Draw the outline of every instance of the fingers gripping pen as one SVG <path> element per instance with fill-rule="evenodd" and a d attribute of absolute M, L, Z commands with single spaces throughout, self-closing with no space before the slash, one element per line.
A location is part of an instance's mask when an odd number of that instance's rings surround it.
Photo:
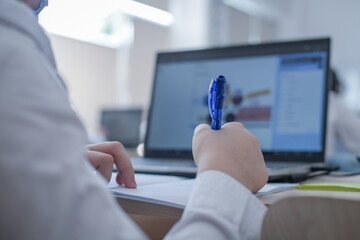
<path fill-rule="evenodd" d="M 219 75 L 216 79 L 212 79 L 210 85 L 209 89 L 208 102 L 209 109 L 211 118 L 212 118 L 211 128 L 214 130 L 219 130 L 221 127 L 222 111 L 224 103 L 225 97 L 226 79 L 223 75 Z"/>

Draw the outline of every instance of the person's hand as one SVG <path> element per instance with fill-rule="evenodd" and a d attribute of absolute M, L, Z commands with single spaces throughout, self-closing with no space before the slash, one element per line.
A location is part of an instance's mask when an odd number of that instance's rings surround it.
<path fill-rule="evenodd" d="M 124 185 L 129 188 L 136 188 L 136 184 L 134 175 L 134 171 L 130 160 L 122 144 L 118 142 L 104 142 L 99 144 L 89 145 L 86 152 L 86 156 L 89 161 L 96 170 L 109 182 L 111 178 L 114 162 L 118 170 L 116 180 L 119 185 L 125 184 Z"/>
<path fill-rule="evenodd" d="M 211 129 L 209 125 L 203 124 L 199 125 L 195 130 L 193 140 L 193 154 L 195 162 L 198 167 L 198 175 L 208 170 L 217 170 L 229 175 L 238 181 L 246 187 L 252 192 L 255 193 L 259 190 L 266 184 L 268 177 L 266 166 L 263 157 L 257 138 L 246 129 L 241 123 L 236 122 L 232 122 L 223 125 L 222 129 L 216 131 Z"/>

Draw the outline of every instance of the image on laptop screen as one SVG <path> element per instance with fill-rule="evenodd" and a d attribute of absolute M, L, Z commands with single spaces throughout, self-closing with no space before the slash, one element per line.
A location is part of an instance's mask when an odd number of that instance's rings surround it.
<path fill-rule="evenodd" d="M 209 123 L 210 120 L 207 99 L 210 80 L 221 74 L 227 78 L 226 96 L 223 113 L 223 123 L 233 121 L 239 121 L 259 139 L 262 152 L 274 155 L 295 155 L 301 153 L 310 156 L 318 156 L 323 155 L 327 89 L 328 53 L 327 48 L 312 48 L 311 44 L 306 48 L 281 48 L 278 54 L 276 46 L 268 52 L 266 46 L 258 51 L 255 46 L 251 47 L 257 51 L 241 52 L 237 55 L 236 51 L 210 51 L 202 55 L 196 52 L 185 54 L 159 56 L 156 70 L 156 74 L 146 146 L 149 152 L 168 151 L 183 153 L 191 151 L 191 145 L 194 128 L 201 123 Z"/>

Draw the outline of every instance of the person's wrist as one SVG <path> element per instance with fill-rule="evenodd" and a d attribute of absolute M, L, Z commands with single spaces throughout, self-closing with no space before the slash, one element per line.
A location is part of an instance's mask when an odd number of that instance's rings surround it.
<path fill-rule="evenodd" d="M 219 171 L 231 177 L 248 189 L 252 192 L 256 192 L 258 190 L 257 189 L 254 183 L 250 181 L 248 177 L 244 176 L 246 175 L 238 171 L 239 168 L 238 168 L 226 163 L 227 162 L 223 160 L 225 159 L 217 158 L 219 159 L 214 159 L 206 161 L 201 161 L 201 159 L 198 163 L 198 167 L 197 174 L 199 175 L 207 171 Z"/>

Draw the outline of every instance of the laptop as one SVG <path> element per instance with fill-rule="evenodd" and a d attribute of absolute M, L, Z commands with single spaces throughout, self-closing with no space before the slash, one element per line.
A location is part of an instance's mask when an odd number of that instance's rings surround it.
<path fill-rule="evenodd" d="M 122 143 L 124 147 L 129 149 L 136 148 L 140 141 L 140 126 L 142 118 L 142 109 L 103 109 L 101 112 L 101 126 L 105 136 L 106 140 L 111 141 L 118 141 Z"/>
<path fill-rule="evenodd" d="M 144 145 L 144 158 L 132 158 L 135 172 L 195 176 L 196 168 L 192 159 L 192 138 L 195 127 L 201 123 L 211 123 L 207 102 L 208 90 L 211 79 L 221 74 L 227 78 L 227 87 L 222 122 L 239 121 L 258 138 L 269 173 L 270 177 L 307 172 L 311 166 L 324 164 L 327 105 L 327 98 L 330 38 L 321 39 L 236 46 L 177 52 L 168 52 L 158 53 L 157 57 L 151 104 L 149 109 L 147 130 Z"/>

